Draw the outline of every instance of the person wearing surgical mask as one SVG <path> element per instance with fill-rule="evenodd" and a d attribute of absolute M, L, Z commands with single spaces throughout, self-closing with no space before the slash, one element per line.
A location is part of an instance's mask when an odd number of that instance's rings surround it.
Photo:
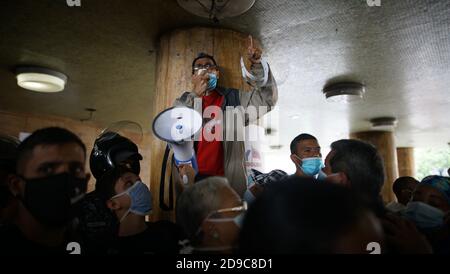
<path fill-rule="evenodd" d="M 152 198 L 151 193 L 147 185 L 130 169 L 123 167 L 119 167 L 113 169 L 105 174 L 97 183 L 97 191 L 100 197 L 105 200 L 107 206 L 115 215 L 119 222 L 116 234 L 116 238 L 106 253 L 111 254 L 143 255 L 150 254 L 177 254 L 179 249 L 177 237 L 168 232 L 174 229 L 165 229 L 161 223 L 147 223 L 144 218 L 152 212 Z"/>
<path fill-rule="evenodd" d="M 250 35 L 248 41 L 246 64 L 250 66 L 250 73 L 245 67 L 244 59 L 241 59 L 241 72 L 249 85 L 243 90 L 225 86 L 227 81 L 222 76 L 221 72 L 227 72 L 231 68 L 226 65 L 220 54 L 217 63 L 214 56 L 201 51 L 193 60 L 191 70 L 191 87 L 189 91 L 184 90 L 182 94 L 174 101 L 173 106 L 182 106 L 192 108 L 201 113 L 203 118 L 203 126 L 196 136 L 194 144 L 195 154 L 198 167 L 195 178 L 196 182 L 208 177 L 219 176 L 227 178 L 232 188 L 242 197 L 247 187 L 247 175 L 245 169 L 245 155 L 244 142 L 240 141 L 240 133 L 236 126 L 236 122 L 232 123 L 227 119 L 235 119 L 236 115 L 241 118 L 244 126 L 254 122 L 273 108 L 278 100 L 278 89 L 270 67 L 262 56 L 262 50 L 257 43 L 253 43 L 253 39 Z M 253 115 L 246 115 L 249 109 L 256 110 Z M 239 74 L 231 73 L 225 76 L 239 76 Z M 173 174 L 174 178 L 178 178 L 177 174 Z M 222 68 L 219 62 L 224 62 Z"/>
<path fill-rule="evenodd" d="M 230 186 L 226 178 L 220 177 L 210 177 L 198 182 L 184 191 L 177 201 L 177 223 L 182 226 L 190 241 L 191 247 L 190 253 L 228 254 L 236 251 L 239 232 L 248 206 Z"/>
<path fill-rule="evenodd" d="M 290 158 L 296 167 L 296 173 L 292 176 L 307 177 L 312 177 L 320 179 L 323 179 L 327 176 L 323 173 L 322 168 L 324 167 L 321 153 L 321 149 L 316 138 L 309 134 L 303 133 L 294 138 L 290 146 L 291 154 Z"/>
<path fill-rule="evenodd" d="M 441 253 L 450 254 L 450 177 L 438 176 L 428 176 L 421 181 L 413 192 L 411 201 L 407 204 L 406 209 L 401 213 L 405 218 L 411 220 L 421 232 L 425 234 L 433 247 L 434 253 Z"/>

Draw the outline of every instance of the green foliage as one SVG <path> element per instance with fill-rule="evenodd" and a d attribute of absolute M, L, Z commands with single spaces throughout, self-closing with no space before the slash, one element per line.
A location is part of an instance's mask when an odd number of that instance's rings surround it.
<path fill-rule="evenodd" d="M 447 173 L 448 168 L 450 168 L 450 148 L 446 147 L 441 149 L 435 148 L 427 148 L 429 149 L 416 148 L 415 151 L 416 179 L 420 180 L 429 175 L 436 175 L 449 176 Z"/>

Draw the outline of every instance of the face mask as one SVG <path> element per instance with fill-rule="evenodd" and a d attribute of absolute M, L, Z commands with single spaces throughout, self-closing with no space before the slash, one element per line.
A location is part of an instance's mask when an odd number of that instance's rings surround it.
<path fill-rule="evenodd" d="M 256 198 L 250 190 L 251 189 L 247 189 L 244 194 L 244 197 L 243 197 L 245 201 L 249 204 L 251 204 Z"/>
<path fill-rule="evenodd" d="M 317 179 L 321 181 L 326 180 L 327 178 L 327 176 L 321 169 L 318 174 L 318 175 Z"/>
<path fill-rule="evenodd" d="M 444 212 L 439 209 L 422 202 L 409 202 L 406 208 L 403 213 L 406 218 L 414 222 L 418 228 L 425 229 L 435 228 L 442 227 L 443 225 Z"/>
<path fill-rule="evenodd" d="M 208 91 L 211 90 L 215 89 L 217 85 L 218 79 L 216 75 L 217 74 L 211 73 L 208 74 L 209 77 L 207 89 Z"/>
<path fill-rule="evenodd" d="M 210 222 L 215 222 L 219 223 L 228 222 L 234 222 L 237 227 L 240 228 L 242 227 L 243 221 L 245 216 L 245 212 L 243 212 L 233 218 L 211 218 L 207 219 L 209 223 Z"/>
<path fill-rule="evenodd" d="M 298 159 L 302 161 L 302 164 L 298 166 L 303 172 L 305 175 L 309 176 L 313 176 L 319 173 L 320 169 L 323 168 L 323 163 L 321 158 L 319 157 L 314 157 L 301 159 L 296 155 L 295 155 Z"/>
<path fill-rule="evenodd" d="M 41 223 L 53 227 L 60 227 L 65 225 L 73 216 L 76 202 L 80 200 L 85 194 L 87 187 L 87 178 L 78 178 L 67 173 L 63 173 L 42 178 L 34 179 L 24 179 L 25 183 L 25 190 L 23 199 L 21 199 L 24 205 L 31 214 L 34 217 Z"/>
<path fill-rule="evenodd" d="M 120 220 L 121 223 L 130 212 L 138 215 L 143 216 L 147 215 L 151 212 L 152 208 L 152 198 L 151 193 L 147 186 L 141 181 L 137 181 L 134 185 L 125 191 L 111 198 L 112 199 L 117 198 L 123 195 L 128 195 L 131 199 L 131 206 Z"/>

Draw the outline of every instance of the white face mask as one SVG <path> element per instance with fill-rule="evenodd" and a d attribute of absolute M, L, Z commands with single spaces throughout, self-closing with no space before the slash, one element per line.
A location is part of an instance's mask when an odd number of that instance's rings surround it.
<path fill-rule="evenodd" d="M 443 226 L 443 221 L 445 214 L 442 210 L 439 209 L 422 202 L 414 201 L 408 203 L 406 208 L 403 212 L 403 215 L 408 219 L 414 222 L 418 228 L 427 229 L 438 228 Z"/>
<path fill-rule="evenodd" d="M 245 215 L 246 212 L 242 212 L 233 218 L 208 218 L 207 221 L 210 222 L 221 223 L 228 222 L 232 222 L 240 229 L 241 229 Z M 194 250 L 202 252 L 218 252 L 223 251 L 232 250 L 235 248 L 232 246 L 215 246 L 213 247 L 193 247 Z M 201 230 L 200 231 L 200 227 L 197 233 L 198 234 L 199 234 Z"/>
<path fill-rule="evenodd" d="M 242 227 L 243 221 L 245 217 L 245 212 L 243 212 L 232 218 L 208 218 L 207 221 L 210 222 L 222 223 L 225 222 L 234 222 L 234 223 L 239 229 Z"/>

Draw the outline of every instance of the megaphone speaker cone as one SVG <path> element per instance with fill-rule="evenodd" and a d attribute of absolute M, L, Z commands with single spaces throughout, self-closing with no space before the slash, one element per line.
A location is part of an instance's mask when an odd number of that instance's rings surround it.
<path fill-rule="evenodd" d="M 167 142 L 172 143 L 179 143 L 179 142 L 192 140 L 193 136 L 201 129 L 202 125 L 202 118 L 200 113 L 191 108 L 185 107 L 173 107 L 168 109 L 167 109 L 158 114 L 153 123 L 153 130 L 156 136 L 160 139 Z"/>

